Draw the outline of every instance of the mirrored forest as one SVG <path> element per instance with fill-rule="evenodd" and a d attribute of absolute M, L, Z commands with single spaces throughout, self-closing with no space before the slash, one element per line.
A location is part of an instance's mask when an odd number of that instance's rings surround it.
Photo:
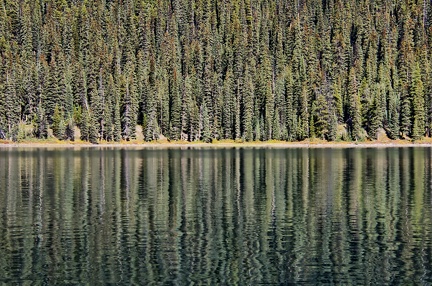
<path fill-rule="evenodd" d="M 0 139 L 19 140 L 31 137 L 46 138 L 49 134 L 59 139 L 80 139 L 92 142 L 130 140 L 135 138 L 138 125 L 143 139 L 149 141 L 164 137 L 172 140 L 205 141 L 225 139 L 246 141 L 257 140 L 283 140 L 294 141 L 312 138 L 331 140 L 354 140 L 375 139 L 379 131 L 392 139 L 429 137 L 432 120 L 431 40 L 432 6 L 431 1 L 319 0 L 232 0 L 228 1 L 212 0 L 37 0 L 0 0 Z"/>
<path fill-rule="evenodd" d="M 126 150 L 102 149 L 54 150 L 44 149 L 0 150 L 0 283 L 21 284 L 27 282 L 57 284 L 196 284 L 303 284 L 427 284 L 432 282 L 432 210 L 431 182 L 432 150 L 427 148 L 349 149 L 301 149 Z"/>

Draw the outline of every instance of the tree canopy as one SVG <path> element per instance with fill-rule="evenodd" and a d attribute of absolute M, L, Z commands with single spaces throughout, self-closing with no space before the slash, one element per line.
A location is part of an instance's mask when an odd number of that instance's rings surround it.
<path fill-rule="evenodd" d="M 334 141 L 338 136 L 338 128 L 343 124 L 349 134 L 341 139 L 358 140 L 367 138 L 375 139 L 379 129 L 384 129 L 391 139 L 406 137 L 416 139 L 431 135 L 432 117 L 432 72 L 430 47 L 432 43 L 432 5 L 430 1 L 390 0 L 378 2 L 370 0 L 230 0 L 226 1 L 212 0 L 39 0 L 0 0 L 0 128 L 2 137 L 19 140 L 21 125 L 33 125 L 33 137 L 46 138 L 48 128 L 59 139 L 74 139 L 74 125 L 81 129 L 81 139 L 91 142 L 129 140 L 136 138 L 136 125 L 141 125 L 145 141 L 150 141 L 164 136 L 172 140 L 202 140 L 208 142 L 214 139 L 273 140 L 295 141 L 313 137 Z"/>

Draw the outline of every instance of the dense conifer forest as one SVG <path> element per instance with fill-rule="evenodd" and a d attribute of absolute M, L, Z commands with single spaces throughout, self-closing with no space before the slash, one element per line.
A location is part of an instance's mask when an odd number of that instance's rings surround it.
<path fill-rule="evenodd" d="M 299 141 L 308 138 L 321 138 L 327 140 L 354 140 L 375 139 L 379 131 L 385 130 L 388 137 L 417 139 L 431 135 L 432 119 L 432 72 L 430 47 L 432 43 L 432 1 L 399 0 L 165 0 L 0 0 L 0 138 L 18 140 L 31 137 L 46 138 L 50 133 L 60 140 L 77 139 L 75 125 L 80 129 L 80 139 L 92 142 L 130 140 L 135 138 L 137 126 L 141 126 L 145 141 L 150 141 L 164 136 L 172 140 L 202 141 L 209 142 L 214 139 Z"/>

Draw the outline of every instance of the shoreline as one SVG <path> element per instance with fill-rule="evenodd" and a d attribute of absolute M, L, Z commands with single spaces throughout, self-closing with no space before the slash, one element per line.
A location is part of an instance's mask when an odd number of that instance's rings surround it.
<path fill-rule="evenodd" d="M 206 148 L 210 149 L 221 148 L 277 148 L 281 149 L 288 148 L 381 148 L 404 147 L 432 147 L 432 139 L 413 142 L 405 140 L 383 141 L 347 142 L 306 141 L 296 142 L 283 142 L 279 141 L 275 142 L 220 142 L 213 143 L 193 142 L 140 142 L 140 141 L 113 143 L 105 143 L 93 144 L 85 142 L 65 142 L 61 141 L 57 142 L 14 142 L 0 141 L 0 149 L 19 148 L 113 148 L 136 149 L 147 149 L 192 148 Z"/>

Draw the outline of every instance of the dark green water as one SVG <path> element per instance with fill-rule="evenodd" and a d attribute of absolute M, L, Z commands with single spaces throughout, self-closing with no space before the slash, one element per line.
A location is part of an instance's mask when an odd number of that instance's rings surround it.
<path fill-rule="evenodd" d="M 213 285 L 304 284 L 355 284 L 362 285 L 432 284 L 432 148 L 385 148 L 379 149 L 275 149 L 157 150 L 89 149 L 72 150 L 18 149 L 0 149 L 0 284 L 119 284 L 188 285 L 196 283 Z"/>

